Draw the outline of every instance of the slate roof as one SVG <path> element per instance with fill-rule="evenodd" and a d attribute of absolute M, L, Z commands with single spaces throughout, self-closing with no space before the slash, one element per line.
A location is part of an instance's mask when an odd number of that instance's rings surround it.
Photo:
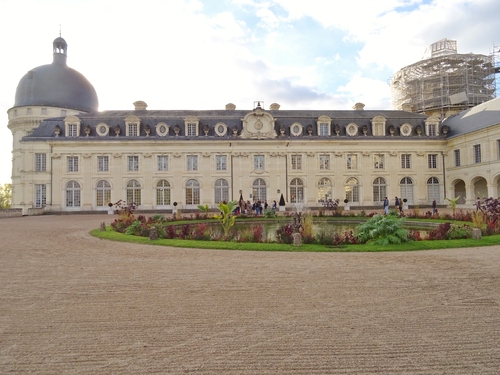
<path fill-rule="evenodd" d="M 189 115 L 195 116 L 200 120 L 199 135 L 200 140 L 207 139 L 234 138 L 232 130 L 236 127 L 239 135 L 243 127 L 242 119 L 253 110 L 111 110 L 77 115 L 81 122 L 81 137 L 86 135 L 82 132 L 87 125 L 92 129 L 89 136 L 97 139 L 114 139 L 121 140 L 132 137 L 125 137 L 125 118 L 130 115 L 136 115 L 141 121 L 141 133 L 139 137 L 133 137 L 143 139 L 146 135 L 144 131 L 145 126 L 149 125 L 151 129 L 150 137 L 161 139 L 171 140 L 175 135 L 173 128 L 178 125 L 180 129 L 179 137 L 185 138 L 184 119 Z M 347 137 L 345 127 L 350 123 L 355 123 L 359 128 L 359 133 L 355 138 L 364 137 L 362 130 L 365 125 L 367 129 L 367 136 L 371 136 L 371 120 L 378 115 L 386 118 L 386 135 L 392 125 L 395 129 L 395 136 L 399 138 L 399 126 L 405 123 L 412 125 L 414 133 L 418 126 L 424 127 L 424 122 L 429 116 L 404 111 L 382 110 L 267 110 L 263 112 L 271 114 L 275 119 L 275 130 L 279 136 L 281 126 L 285 129 L 284 136 L 292 139 L 318 137 L 316 122 L 319 117 L 325 115 L 332 119 L 331 137 L 336 137 L 335 130 L 336 125 L 340 127 L 340 136 Z M 64 137 L 64 117 L 45 119 L 32 134 L 24 138 L 24 140 L 33 140 L 43 138 L 55 138 L 54 129 L 57 124 L 61 129 L 60 137 Z M 169 134 L 165 137 L 157 136 L 155 127 L 159 122 L 164 122 L 170 126 Z M 109 133 L 106 137 L 99 136 L 96 132 L 96 126 L 100 123 L 105 123 L 111 128 Z M 302 135 L 298 137 L 290 135 L 290 126 L 298 121 L 303 127 Z M 226 135 L 222 137 L 218 136 L 214 130 L 215 125 L 220 122 L 224 123 L 228 129 Z M 112 129 L 119 124 L 121 130 L 120 136 L 116 137 Z M 202 129 L 206 124 L 209 128 L 209 133 L 206 137 Z M 307 134 L 307 128 L 310 124 L 312 128 L 312 135 Z"/>
<path fill-rule="evenodd" d="M 451 127 L 447 137 L 450 138 L 469 133 L 492 126 L 500 124 L 500 98 L 496 98 L 487 102 L 483 103 L 465 111 L 463 111 L 444 120 L 442 124 Z"/>

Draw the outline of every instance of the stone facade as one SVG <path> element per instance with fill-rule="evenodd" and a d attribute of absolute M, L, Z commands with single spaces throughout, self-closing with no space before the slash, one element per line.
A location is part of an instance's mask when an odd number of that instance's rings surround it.
<path fill-rule="evenodd" d="M 206 204 L 214 208 L 221 200 L 267 200 L 270 204 L 283 194 L 288 207 L 322 207 L 329 199 L 349 200 L 349 207 L 381 207 L 386 195 L 394 205 L 394 196 L 406 198 L 409 205 L 428 206 L 434 198 L 440 204 L 446 204 L 446 197 L 462 196 L 461 205 L 473 206 L 476 196 L 498 197 L 500 193 L 500 116 L 499 99 L 480 105 L 489 109 L 488 121 L 473 116 L 485 116 L 482 110 L 445 120 L 406 111 L 380 110 L 365 110 L 363 103 L 356 103 L 352 110 L 284 110 L 274 102 L 267 111 L 260 102 L 248 110 L 237 110 L 233 103 L 226 104 L 225 110 L 178 111 L 174 110 L 148 110 L 145 102 L 137 101 L 134 108 L 128 111 L 87 112 L 65 107 L 34 105 L 15 106 L 8 111 L 9 127 L 13 134 L 12 207 L 22 209 L 24 215 L 42 208 L 47 212 L 92 211 L 108 211 L 108 204 L 120 200 L 136 202 L 141 210 L 172 210 L 176 201 L 178 210 L 193 209 Z"/>

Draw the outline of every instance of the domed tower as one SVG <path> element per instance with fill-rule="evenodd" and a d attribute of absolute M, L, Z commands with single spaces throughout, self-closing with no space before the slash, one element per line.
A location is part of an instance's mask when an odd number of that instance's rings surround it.
<path fill-rule="evenodd" d="M 13 134 L 12 197 L 12 207 L 33 207 L 34 192 L 26 187 L 37 183 L 32 179 L 41 178 L 48 169 L 50 156 L 48 152 L 38 152 L 31 149 L 28 144 L 21 142 L 22 138 L 30 133 L 39 126 L 42 120 L 53 117 L 63 117 L 98 111 L 98 100 L 96 92 L 91 83 L 79 72 L 67 66 L 67 42 L 60 36 L 53 41 L 53 63 L 34 68 L 27 72 L 21 79 L 17 87 L 14 106 L 8 110 L 9 128 Z M 35 160 L 38 154 L 46 154 L 44 161 L 37 165 Z"/>

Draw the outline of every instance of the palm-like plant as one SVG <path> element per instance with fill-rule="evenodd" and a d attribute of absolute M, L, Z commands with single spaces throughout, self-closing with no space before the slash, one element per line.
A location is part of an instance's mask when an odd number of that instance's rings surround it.
<path fill-rule="evenodd" d="M 392 211 L 387 215 L 375 215 L 367 221 L 356 228 L 356 238 L 362 243 L 370 242 L 377 245 L 397 244 L 408 241 L 408 237 L 409 231 L 403 228 L 404 218 L 399 217 L 396 212 Z"/>
<path fill-rule="evenodd" d="M 218 206 L 221 214 L 216 217 L 220 220 L 225 236 L 227 236 L 231 228 L 235 224 L 236 216 L 231 215 L 233 211 L 237 205 L 237 201 L 231 201 L 227 203 L 220 202 Z"/>
<path fill-rule="evenodd" d="M 456 207 L 461 196 L 460 195 L 452 199 L 448 198 L 445 199 L 450 202 L 450 207 L 452 208 L 453 216 L 454 218 L 455 216 Z"/>

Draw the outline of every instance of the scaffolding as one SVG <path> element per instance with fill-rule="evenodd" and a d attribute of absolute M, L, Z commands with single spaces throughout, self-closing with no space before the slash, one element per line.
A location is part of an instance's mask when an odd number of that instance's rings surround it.
<path fill-rule="evenodd" d="M 391 79 L 392 102 L 393 109 L 401 110 L 404 105 L 411 104 L 413 112 L 429 114 L 438 114 L 442 119 L 452 113 L 467 109 L 495 98 L 496 85 L 495 80 L 495 62 L 494 55 L 470 54 L 458 54 L 456 41 L 443 39 L 429 46 L 426 52 L 428 57 L 418 62 L 399 70 Z"/>

